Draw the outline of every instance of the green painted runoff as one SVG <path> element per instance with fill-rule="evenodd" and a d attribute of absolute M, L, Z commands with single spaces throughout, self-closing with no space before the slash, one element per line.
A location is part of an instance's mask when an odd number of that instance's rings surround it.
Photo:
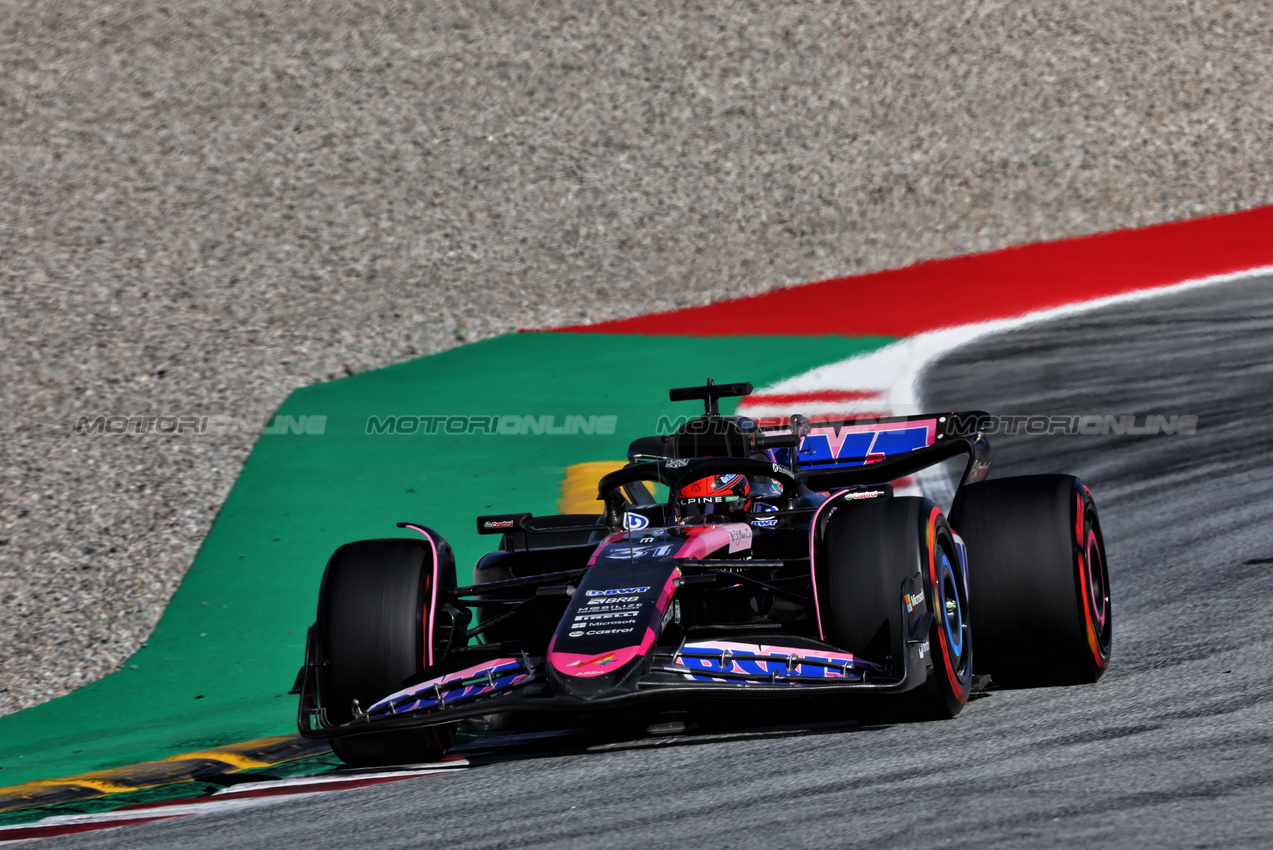
<path fill-rule="evenodd" d="M 531 332 L 505 336 L 293 392 L 276 414 L 273 427 L 260 437 L 188 572 L 150 639 L 118 672 L 51 702 L 0 719 L 0 786 L 103 769 L 295 730 L 296 697 L 287 695 L 300 664 L 325 560 L 338 545 L 356 539 L 410 535 L 394 526 L 400 519 L 426 523 L 447 537 L 455 550 L 461 583 L 494 540 L 477 536 L 473 516 L 482 513 L 525 511 L 554 514 L 563 472 L 570 463 L 622 459 L 631 439 L 654 433 L 660 416 L 695 415 L 698 404 L 668 402 L 669 387 L 703 384 L 709 376 L 721 382 L 750 381 L 758 387 L 880 347 L 888 338 L 804 337 L 697 338 Z M 495 430 L 514 430 L 515 417 L 577 434 L 447 434 L 445 420 L 434 420 L 436 433 L 374 433 L 388 417 L 499 416 Z"/>

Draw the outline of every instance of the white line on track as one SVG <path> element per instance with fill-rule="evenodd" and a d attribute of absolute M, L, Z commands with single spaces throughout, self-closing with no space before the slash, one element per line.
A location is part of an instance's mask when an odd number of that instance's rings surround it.
<path fill-rule="evenodd" d="M 405 767 L 392 770 L 347 770 L 256 782 L 246 782 L 223 789 L 205 797 L 179 799 L 97 813 L 51 816 L 33 823 L 0 827 L 0 845 L 122 827 L 150 821 L 244 810 L 274 804 L 289 796 L 332 793 L 414 778 L 460 772 L 469 766 L 467 760 L 459 760 Z"/>
<path fill-rule="evenodd" d="M 960 347 L 987 336 L 1069 316 L 1207 286 L 1245 280 L 1273 273 L 1273 265 L 1239 272 L 1196 279 L 1028 313 L 1020 316 L 939 329 L 910 336 L 871 352 L 815 368 L 757 391 L 758 403 L 739 402 L 738 413 L 756 418 L 785 417 L 797 412 L 807 415 L 906 415 L 922 413 L 918 386 L 925 369 L 932 363 Z M 863 398 L 847 403 L 827 403 L 778 405 L 763 403 L 763 396 L 810 394 L 815 393 L 861 394 Z M 952 483 L 939 466 L 918 474 L 920 490 L 945 506 L 953 495 Z"/>

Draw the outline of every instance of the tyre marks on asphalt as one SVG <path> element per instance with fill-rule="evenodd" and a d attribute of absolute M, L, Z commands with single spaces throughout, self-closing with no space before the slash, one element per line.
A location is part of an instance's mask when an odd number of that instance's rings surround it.
<path fill-rule="evenodd" d="M 1266 807 L 1273 801 L 1273 774 L 1267 767 L 1273 744 L 1273 684 L 1266 661 L 1273 644 L 1273 605 L 1266 594 L 1273 567 L 1273 276 L 1267 274 L 1067 318 L 980 340 L 941 359 L 925 374 L 922 397 L 938 406 L 954 401 L 1006 415 L 1067 416 L 1182 415 L 1198 416 L 1196 434 L 1028 436 L 1020 433 L 990 436 L 998 452 L 997 476 L 1064 469 L 1082 477 L 1097 495 L 1109 554 L 1116 626 L 1113 662 L 1105 681 L 1091 690 L 1091 700 L 1106 702 L 1104 713 L 1145 734 L 1111 738 L 1112 724 L 1074 731 L 1100 743 L 1111 769 L 1087 778 L 1109 791 L 1084 811 L 1117 813 L 1116 823 L 1098 824 L 1088 817 L 1074 825 L 1076 833 L 1171 845 L 1249 835 L 1254 824 L 1270 825 Z M 1048 754 L 1056 745 L 1051 737 L 1031 744 Z M 1169 808 L 1187 801 L 1190 815 Z"/>

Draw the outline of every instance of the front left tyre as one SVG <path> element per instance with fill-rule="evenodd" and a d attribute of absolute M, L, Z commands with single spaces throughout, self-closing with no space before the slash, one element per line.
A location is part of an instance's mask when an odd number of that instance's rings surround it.
<path fill-rule="evenodd" d="M 404 681 L 440 659 L 430 657 L 439 649 L 432 632 L 437 630 L 431 614 L 444 591 L 455 585 L 454 559 L 446 542 L 437 536 L 426 539 L 381 539 L 349 543 L 337 549 L 327 564 L 320 589 L 315 634 L 320 663 L 317 669 L 318 699 L 329 723 L 346 723 L 384 697 L 400 689 Z M 331 739 L 332 749 L 341 760 L 350 765 L 367 766 L 437 761 L 451 744 L 455 729 L 453 725 L 382 732 Z"/>

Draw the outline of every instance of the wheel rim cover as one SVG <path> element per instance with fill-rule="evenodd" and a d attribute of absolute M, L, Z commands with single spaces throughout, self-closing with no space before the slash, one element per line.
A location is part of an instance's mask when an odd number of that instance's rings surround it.
<path fill-rule="evenodd" d="M 1088 591 L 1089 603 L 1092 609 L 1094 622 L 1098 633 L 1104 633 L 1107 613 L 1107 602 L 1104 584 L 1104 566 L 1094 530 L 1089 527 L 1086 544 L 1086 556 L 1088 571 Z"/>
<path fill-rule="evenodd" d="M 948 556 L 943 550 L 940 554 L 940 611 L 952 655 L 956 658 L 962 657 L 963 639 L 963 627 L 962 608 L 952 567 Z"/>

